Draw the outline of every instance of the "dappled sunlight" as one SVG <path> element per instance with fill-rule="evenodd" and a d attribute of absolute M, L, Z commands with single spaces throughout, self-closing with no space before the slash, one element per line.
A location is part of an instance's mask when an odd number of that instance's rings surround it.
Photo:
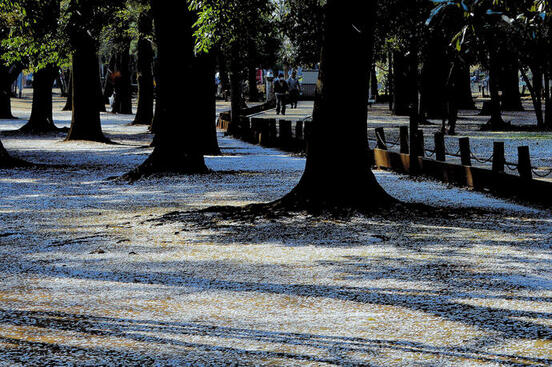
<path fill-rule="evenodd" d="M 145 159 L 151 150 L 141 148 L 149 138 L 145 131 L 126 126 L 128 118 L 112 117 L 108 125 L 109 135 L 124 137 L 124 144 L 62 143 L 59 137 L 24 138 L 24 144 L 12 136 L 1 139 L 19 155 L 67 166 L 63 168 L 0 170 L 0 275 L 0 358 L 13 364 L 48 363 L 62 358 L 70 362 L 102 365 L 109 361 L 122 364 L 174 363 L 221 364 L 233 363 L 290 365 L 359 364 L 369 360 L 376 366 L 416 363 L 464 365 L 548 365 L 552 363 L 552 286 L 551 282 L 552 238 L 550 213 L 428 181 L 414 182 L 403 176 L 377 170 L 376 178 L 392 195 L 407 202 L 424 202 L 435 209 L 391 214 L 353 215 L 349 218 L 315 217 L 300 213 L 286 217 L 238 219 L 196 211 L 214 205 L 240 205 L 275 200 L 293 188 L 300 178 L 306 160 L 219 136 L 224 156 L 205 159 L 214 172 L 203 175 L 154 177 L 131 184 L 106 179 L 131 170 Z"/>

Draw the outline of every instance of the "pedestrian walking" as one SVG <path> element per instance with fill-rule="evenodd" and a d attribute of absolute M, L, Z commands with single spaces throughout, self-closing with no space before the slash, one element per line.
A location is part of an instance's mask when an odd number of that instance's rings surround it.
<path fill-rule="evenodd" d="M 285 115 L 286 105 L 286 96 L 288 92 L 289 88 L 287 83 L 284 78 L 284 74 L 279 74 L 278 80 L 274 83 L 274 89 L 276 100 L 276 113 L 280 115 L 280 110 L 284 116 Z"/>
<path fill-rule="evenodd" d="M 294 70 L 291 75 L 288 79 L 287 82 L 289 90 L 290 108 L 297 108 L 297 105 L 300 93 L 300 86 L 296 71 Z"/>

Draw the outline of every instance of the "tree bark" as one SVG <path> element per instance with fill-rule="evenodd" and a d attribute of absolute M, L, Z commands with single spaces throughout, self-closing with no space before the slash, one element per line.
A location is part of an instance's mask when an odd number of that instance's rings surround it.
<path fill-rule="evenodd" d="M 20 131 L 28 133 L 46 133 L 60 130 L 55 125 L 53 120 L 52 91 L 53 83 L 57 75 L 57 67 L 53 66 L 49 66 L 34 73 L 33 88 L 33 98 L 31 115 L 28 123 L 23 126 Z"/>
<path fill-rule="evenodd" d="M 32 166 L 32 164 L 23 160 L 10 156 L 4 147 L 1 141 L 0 142 L 0 169 L 5 169 L 19 167 L 27 167 Z"/>
<path fill-rule="evenodd" d="M 378 87 L 378 83 L 376 69 L 375 63 L 371 68 L 370 75 L 370 85 L 371 97 L 376 101 L 377 101 L 379 97 Z"/>
<path fill-rule="evenodd" d="M 68 74 L 68 83 L 67 81 L 68 89 L 68 95 L 66 101 L 66 103 L 62 110 L 65 111 L 71 111 L 72 109 L 72 91 L 73 87 L 72 76 L 72 70 L 70 70 Z"/>
<path fill-rule="evenodd" d="M 489 65 L 489 89 L 491 98 L 490 105 L 490 111 L 491 117 L 489 121 L 482 127 L 486 130 L 498 130 L 503 129 L 506 125 L 502 118 L 500 102 L 499 85 L 499 72 L 500 72 L 495 55 L 491 55 Z"/>
<path fill-rule="evenodd" d="M 201 99 L 196 90 L 196 86 L 192 84 L 197 71 L 194 67 L 194 45 L 193 26 L 196 16 L 189 11 L 186 1 L 173 3 L 151 0 L 151 6 L 157 34 L 159 71 L 157 85 L 160 104 L 156 112 L 159 118 L 154 151 L 143 164 L 122 177 L 133 181 L 154 174 L 174 173 L 181 174 L 195 174 L 208 172 L 203 156 L 202 121 L 196 118 L 194 111 L 201 103 Z M 174 35 L 178 35 L 180 47 L 175 47 Z M 175 69 L 182 72 L 174 73 Z"/>
<path fill-rule="evenodd" d="M 240 120 L 242 105 L 242 75 L 241 66 L 239 60 L 239 51 L 236 45 L 232 45 L 232 49 L 230 78 L 231 98 L 231 121 L 228 128 L 228 133 L 231 135 L 239 135 L 240 131 Z"/>
<path fill-rule="evenodd" d="M 545 102 L 545 106 L 544 129 L 552 129 L 552 97 L 551 95 L 552 91 L 550 87 L 550 74 L 547 69 L 544 74 L 544 86 Z"/>
<path fill-rule="evenodd" d="M 11 87 L 14 82 L 17 78 L 21 71 L 21 67 L 12 66 L 10 67 L 5 66 L 0 63 L 0 119 L 12 119 L 16 118 L 12 115 L 11 106 Z"/>
<path fill-rule="evenodd" d="M 392 205 L 395 201 L 381 188 L 371 170 L 368 152 L 367 127 L 367 104 L 369 88 L 369 68 L 372 58 L 371 53 L 366 54 L 366 50 L 372 50 L 375 1 L 335 0 L 328 0 L 326 7 L 326 21 L 318 82 L 313 114 L 312 129 L 308 143 L 306 168 L 298 185 L 285 197 L 274 203 L 289 209 L 309 210 L 314 212 L 337 209 L 355 209 L 365 211 Z M 350 83 L 343 75 L 343 70 L 353 70 L 362 71 L 355 83 Z"/>
<path fill-rule="evenodd" d="M 152 67 L 153 63 L 153 51 L 151 43 L 144 35 L 151 33 L 152 27 L 151 15 L 145 12 L 140 14 L 139 23 L 139 31 L 141 35 L 137 45 L 137 66 L 138 76 L 137 80 L 138 84 L 138 103 L 136 115 L 133 124 L 142 124 L 151 125 L 153 117 L 154 94 L 153 73 Z"/>
<path fill-rule="evenodd" d="M 393 54 L 393 114 L 400 116 L 407 116 L 411 115 L 412 107 L 418 107 L 414 105 L 417 99 L 416 70 L 411 70 L 413 63 L 410 58 L 415 57 L 412 55 L 406 56 L 400 52 L 396 51 Z"/>
<path fill-rule="evenodd" d="M 444 118 L 447 115 L 445 110 L 447 85 L 450 69 L 450 61 L 446 51 L 448 44 L 443 38 L 436 34 L 432 34 L 425 49 L 425 54 L 423 60 L 423 66 L 421 74 L 421 111 L 427 118 L 436 119 Z"/>
<path fill-rule="evenodd" d="M 257 56 L 254 43 L 250 42 L 248 54 L 248 74 L 249 96 L 249 102 L 256 102 L 258 99 L 257 81 L 256 74 L 256 64 Z"/>
<path fill-rule="evenodd" d="M 70 130 L 66 140 L 85 140 L 105 142 L 108 141 L 104 135 L 101 128 L 98 89 L 101 89 L 99 77 L 99 71 L 94 41 L 85 31 L 78 34 L 73 35 L 75 48 L 72 58 L 72 118 Z"/>
<path fill-rule="evenodd" d="M 111 113 L 128 114 L 132 114 L 132 93 L 130 71 L 130 57 L 129 53 L 130 41 L 128 41 L 123 49 L 117 54 L 117 63 L 114 90 L 115 94 L 114 99 L 114 104 Z"/>
<path fill-rule="evenodd" d="M 519 89 L 519 67 L 518 62 L 513 55 L 506 56 L 501 57 L 502 63 L 500 67 L 499 80 L 499 87 L 502 92 L 501 101 L 501 107 L 503 111 L 524 111 L 521 100 L 521 95 Z"/>
<path fill-rule="evenodd" d="M 196 74 L 196 79 L 194 83 L 196 86 L 200 104 L 193 111 L 197 113 L 191 115 L 201 123 L 203 141 L 202 146 L 204 155 L 220 155 L 221 153 L 218 143 L 216 131 L 216 95 L 216 86 L 214 80 L 216 65 L 216 58 L 211 54 L 197 56 L 195 62 Z"/>
<path fill-rule="evenodd" d="M 454 78 L 454 83 L 455 87 L 454 92 L 454 96 L 458 109 L 472 110 L 476 109 L 472 94 L 471 87 L 470 73 L 469 66 L 465 64 L 458 60 L 456 60 L 452 78 Z"/>

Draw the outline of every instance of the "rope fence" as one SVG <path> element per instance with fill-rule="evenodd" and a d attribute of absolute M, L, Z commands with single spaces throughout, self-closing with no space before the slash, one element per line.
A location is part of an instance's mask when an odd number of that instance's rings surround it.
<path fill-rule="evenodd" d="M 534 167 L 528 160 L 527 163 L 523 162 L 523 170 L 520 170 L 520 163 L 515 163 L 506 161 L 503 156 L 504 152 L 502 150 L 502 162 L 501 164 L 511 171 L 515 171 L 519 173 L 524 172 L 527 170 L 537 177 L 544 178 L 552 176 L 552 167 Z M 387 141 L 382 128 L 380 128 L 375 130 L 375 137 L 370 136 L 367 138 L 371 141 L 375 141 L 380 147 L 380 143 L 384 148 L 401 146 L 401 152 L 403 148 L 400 135 L 392 141 Z M 465 155 L 477 162 L 481 164 L 487 164 L 492 163 L 494 170 L 495 158 L 495 152 L 488 158 L 479 156 L 471 149 L 464 151 Z M 419 150 L 423 149 L 423 153 L 419 153 L 426 158 L 439 157 L 437 149 L 425 149 L 423 141 L 423 132 L 422 132 Z M 457 158 L 463 158 L 462 152 L 462 148 L 460 148 L 454 153 L 450 152 L 445 145 L 444 148 L 444 155 Z"/>

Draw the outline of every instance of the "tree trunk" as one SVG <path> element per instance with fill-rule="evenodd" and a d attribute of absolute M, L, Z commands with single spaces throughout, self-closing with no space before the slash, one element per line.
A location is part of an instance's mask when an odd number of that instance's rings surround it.
<path fill-rule="evenodd" d="M 374 15 L 375 1 L 335 0 L 328 0 L 326 10 L 326 21 L 319 76 L 313 114 L 312 129 L 308 143 L 306 168 L 298 185 L 287 196 L 272 204 L 282 206 L 289 209 L 304 209 L 315 212 L 337 209 L 356 209 L 364 211 L 389 206 L 395 201 L 380 187 L 371 170 L 368 152 L 367 127 L 367 104 L 369 88 L 369 68 L 364 67 L 371 64 L 372 54 L 366 54 L 366 50 L 372 50 Z M 343 70 L 356 70 L 361 72 L 354 84 L 343 76 Z"/>
<path fill-rule="evenodd" d="M 156 112 L 159 116 L 156 137 L 157 141 L 153 152 L 144 163 L 123 177 L 132 180 L 158 173 L 170 173 L 189 174 L 204 173 L 208 172 L 203 155 L 202 122 L 195 117 L 195 112 L 202 99 L 192 82 L 197 72 L 194 67 L 194 46 L 195 40 L 192 27 L 195 21 L 195 15 L 191 13 L 186 2 L 179 2 L 173 3 L 151 0 L 151 6 L 157 34 L 159 71 L 157 84 L 160 106 Z M 178 33 L 181 47 L 174 47 L 174 37 Z M 180 69 L 179 73 L 173 72 Z"/>
<path fill-rule="evenodd" d="M 485 124 L 483 128 L 487 130 L 498 130 L 503 129 L 506 125 L 502 118 L 500 102 L 499 85 L 499 73 L 500 71 L 497 64 L 495 56 L 491 55 L 489 65 L 490 63 L 489 72 L 489 89 L 491 97 L 490 106 L 490 111 L 491 117 L 489 121 Z"/>
<path fill-rule="evenodd" d="M 249 102 L 255 102 L 259 99 L 257 87 L 256 68 L 257 53 L 256 52 L 255 46 L 252 41 L 250 43 L 248 53 L 248 74 L 249 96 Z"/>
<path fill-rule="evenodd" d="M 405 56 L 401 52 L 395 51 L 393 55 L 393 114 L 400 116 L 409 116 L 414 105 L 417 98 L 416 75 L 416 70 L 411 70 L 413 63 L 410 59 L 413 55 Z"/>
<path fill-rule="evenodd" d="M 221 153 L 217 140 L 216 127 L 216 86 L 214 80 L 216 65 L 216 58 L 211 54 L 197 56 L 195 62 L 196 74 L 195 72 L 196 79 L 194 83 L 197 87 L 198 101 L 200 104 L 193 110 L 198 114 L 192 114 L 193 118 L 196 118 L 201 125 L 203 131 L 202 133 L 203 141 L 202 146 L 204 155 L 220 155 Z"/>
<path fill-rule="evenodd" d="M 108 141 L 104 135 L 101 128 L 98 92 L 98 87 L 101 90 L 95 44 L 88 34 L 81 33 L 73 35 L 78 41 L 73 43 L 76 47 L 72 57 L 72 118 L 70 130 L 66 139 L 69 140 L 87 140 L 104 142 Z"/>
<path fill-rule="evenodd" d="M 231 100 L 231 121 L 227 131 L 231 135 L 239 135 L 240 129 L 240 119 L 242 103 L 242 77 L 241 66 L 239 60 L 239 50 L 237 50 L 237 46 L 233 45 L 232 48 L 231 72 L 230 76 Z"/>
<path fill-rule="evenodd" d="M 132 92 L 130 72 L 130 57 L 129 53 L 130 41 L 128 41 L 123 49 L 118 53 L 117 58 L 116 75 L 115 79 L 114 90 L 115 94 L 114 99 L 114 104 L 111 113 L 128 114 L 132 114 Z"/>
<path fill-rule="evenodd" d="M 228 81 L 229 79 L 227 69 L 226 59 L 223 52 L 219 46 L 217 53 L 217 57 L 218 61 L 220 78 L 222 94 L 223 94 L 225 100 L 227 100 L 227 97 L 229 89 Z"/>
<path fill-rule="evenodd" d="M 499 77 L 499 87 L 502 92 L 501 103 L 501 107 L 503 111 L 524 111 L 521 100 L 521 95 L 519 89 L 519 68 L 517 60 L 512 56 L 510 56 L 505 59 L 505 63 L 501 65 Z"/>
<path fill-rule="evenodd" d="M 426 47 L 421 75 L 421 111 L 427 118 L 436 119 L 444 118 L 446 115 L 445 109 L 447 84 L 450 70 L 450 63 L 446 52 L 447 42 L 438 35 L 432 34 Z"/>
<path fill-rule="evenodd" d="M 32 166 L 32 164 L 20 159 L 10 156 L 4 147 L 1 141 L 0 142 L 0 169 L 5 169 L 19 167 L 25 167 Z"/>
<path fill-rule="evenodd" d="M 379 97 L 378 88 L 378 83 L 375 64 L 371 66 L 370 77 L 370 85 L 371 97 L 376 101 L 377 101 Z"/>
<path fill-rule="evenodd" d="M 472 110 L 476 109 L 472 94 L 471 87 L 470 73 L 469 66 L 465 64 L 458 60 L 456 60 L 452 78 L 454 78 L 454 83 L 455 87 L 454 92 L 454 98 L 458 109 Z"/>
<path fill-rule="evenodd" d="M 17 78 L 21 71 L 21 67 L 16 67 L 14 66 L 10 67 L 4 66 L 0 61 L 0 119 L 12 119 L 16 118 L 12 115 L 11 108 L 11 87 L 14 82 Z"/>
<path fill-rule="evenodd" d="M 138 103 L 136 115 L 133 124 L 144 124 L 149 125 L 152 123 L 153 115 L 154 95 L 153 72 L 152 68 L 153 60 L 153 51 L 151 43 L 146 37 L 141 37 L 138 41 L 137 47 L 138 59 L 137 57 L 138 85 Z M 139 23 L 139 30 L 141 35 L 147 34 L 151 33 L 152 26 L 152 22 L 150 14 L 144 12 L 140 14 Z"/>
<path fill-rule="evenodd" d="M 545 108 L 544 129 L 552 129 L 552 100 L 550 84 L 550 74 L 547 69 L 544 74 L 544 84 L 545 104 Z"/>
<path fill-rule="evenodd" d="M 33 88 L 33 98 L 31 115 L 28 123 L 23 126 L 19 131 L 30 133 L 44 133 L 61 130 L 55 126 L 53 119 L 52 102 L 52 86 L 57 74 L 57 67 L 53 66 L 49 66 L 34 73 Z"/>
<path fill-rule="evenodd" d="M 530 93 L 532 101 L 535 111 L 537 122 L 537 128 L 540 129 L 544 128 L 544 119 L 542 105 L 542 76 L 541 65 L 535 65 L 531 67 L 533 78 L 532 82 L 528 77 L 526 72 L 522 67 L 520 70 L 527 87 Z"/>
<path fill-rule="evenodd" d="M 67 98 L 66 103 L 62 110 L 65 111 L 71 111 L 72 109 L 72 91 L 73 87 L 72 76 L 72 71 L 70 70 L 68 74 L 68 79 L 67 83 L 68 87 L 68 94 Z"/>

